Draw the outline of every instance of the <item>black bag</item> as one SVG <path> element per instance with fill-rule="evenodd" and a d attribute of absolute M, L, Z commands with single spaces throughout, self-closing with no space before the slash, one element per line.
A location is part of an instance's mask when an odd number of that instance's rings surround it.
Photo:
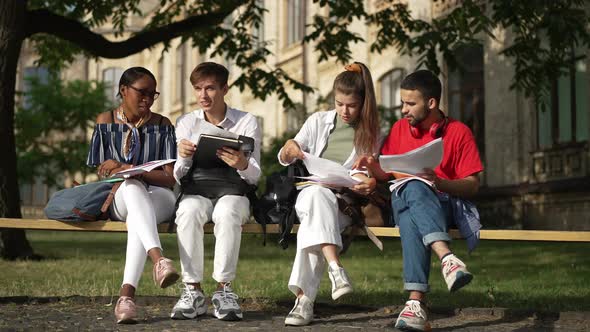
<path fill-rule="evenodd" d="M 254 207 L 254 216 L 257 222 L 262 225 L 264 234 L 266 234 L 266 224 L 279 224 L 279 245 L 285 250 L 288 246 L 288 242 L 291 236 L 291 231 L 294 224 L 298 222 L 295 208 L 295 204 L 298 192 L 295 186 L 296 182 L 301 181 L 296 177 L 303 176 L 308 176 L 309 174 L 302 161 L 298 160 L 281 171 L 273 173 L 266 178 L 266 188 L 264 193 L 259 197 L 257 202 Z"/>
<path fill-rule="evenodd" d="M 184 195 L 199 195 L 214 200 L 226 195 L 231 195 L 246 196 L 249 200 L 251 206 L 255 206 L 257 201 L 256 190 L 258 186 L 249 184 L 238 174 L 236 169 L 227 166 L 216 168 L 199 168 L 194 161 L 187 174 L 180 179 L 180 193 L 176 200 L 175 207 L 175 212 L 177 209 L 181 200 Z M 242 144 L 243 151 L 248 154 L 252 152 L 253 148 L 253 144 Z M 169 233 L 173 232 L 174 224 L 173 220 L 170 220 L 168 228 Z"/>
<path fill-rule="evenodd" d="M 246 195 L 253 189 L 252 186 L 242 179 L 235 169 L 230 167 L 216 168 L 203 168 L 191 167 L 188 173 L 180 180 L 181 186 L 181 194 L 198 195 L 211 199 L 215 199 L 227 195 Z"/>
<path fill-rule="evenodd" d="M 247 195 L 250 200 L 252 195 L 256 189 L 256 185 L 251 185 L 241 178 L 237 171 L 216 157 L 214 153 L 218 147 L 225 145 L 235 149 L 238 149 L 248 156 L 254 151 L 254 139 L 246 136 L 240 135 L 237 140 L 217 137 L 217 140 L 208 141 L 211 146 L 204 145 L 208 140 L 200 141 L 198 150 L 207 148 L 206 152 L 201 152 L 216 160 L 204 162 L 204 161 L 199 162 L 199 153 L 195 153 L 193 157 L 193 164 L 185 176 L 181 178 L 180 182 L 181 186 L 181 195 L 178 199 L 179 201 L 183 194 L 198 195 L 211 199 L 215 199 L 227 195 Z M 223 145 L 216 145 L 211 142 L 223 142 Z M 200 135 L 204 136 L 213 137 L 208 135 Z"/>

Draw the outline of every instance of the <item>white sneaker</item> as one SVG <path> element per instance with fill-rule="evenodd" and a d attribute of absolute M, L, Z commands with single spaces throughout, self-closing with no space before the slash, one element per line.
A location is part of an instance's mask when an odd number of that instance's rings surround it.
<path fill-rule="evenodd" d="M 332 284 L 332 296 L 333 300 L 336 300 L 342 296 L 353 292 L 353 288 L 351 284 L 350 280 L 345 271 L 344 268 L 340 267 L 337 269 L 333 269 L 329 266 L 329 277 Z"/>
<path fill-rule="evenodd" d="M 219 320 L 232 321 L 240 320 L 243 318 L 243 314 L 239 305 L 237 301 L 238 297 L 233 291 L 231 287 L 231 283 L 229 282 L 224 285 L 223 290 L 218 291 L 214 292 L 212 298 L 212 302 L 214 306 L 214 314 Z"/>
<path fill-rule="evenodd" d="M 405 307 L 400 313 L 396 322 L 395 327 L 396 328 L 403 331 L 425 331 L 430 330 L 430 326 L 427 320 L 427 315 L 426 311 L 422 308 L 420 302 L 416 300 L 410 300 L 406 302 Z"/>
<path fill-rule="evenodd" d="M 473 275 L 466 269 L 466 265 L 458 258 L 454 254 L 450 254 L 443 259 L 441 263 L 442 270 L 442 274 L 446 283 L 448 287 L 449 291 L 453 292 L 457 290 L 470 283 L 473 277 Z"/>
<path fill-rule="evenodd" d="M 202 291 L 197 289 L 194 289 L 187 284 L 183 284 L 179 287 L 182 288 L 182 293 L 179 299 L 175 305 L 170 315 L 172 319 L 192 319 L 207 312 L 207 306 L 205 302 L 205 297 Z"/>
<path fill-rule="evenodd" d="M 301 297 L 296 299 L 295 304 L 292 310 L 290 311 L 285 320 L 285 325 L 296 326 L 301 326 L 308 325 L 313 319 L 313 301 L 304 295 Z"/>

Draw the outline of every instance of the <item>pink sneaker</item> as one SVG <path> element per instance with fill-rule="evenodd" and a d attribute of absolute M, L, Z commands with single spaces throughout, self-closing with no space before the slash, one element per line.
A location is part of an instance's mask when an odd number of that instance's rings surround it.
<path fill-rule="evenodd" d="M 116 319 L 118 324 L 132 324 L 137 323 L 136 305 L 133 298 L 126 296 L 121 296 L 117 301 L 114 312 Z"/>
<path fill-rule="evenodd" d="M 158 260 L 158 261 L 153 268 L 153 279 L 156 285 L 161 288 L 165 288 L 175 283 L 180 277 L 177 271 L 174 267 L 171 260 L 163 257 Z"/>

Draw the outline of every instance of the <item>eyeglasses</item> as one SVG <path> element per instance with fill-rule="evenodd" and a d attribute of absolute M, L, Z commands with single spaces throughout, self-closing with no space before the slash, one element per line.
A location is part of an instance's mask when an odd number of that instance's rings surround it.
<path fill-rule="evenodd" d="M 136 88 L 131 85 L 128 85 L 129 88 L 131 88 L 136 91 L 142 96 L 145 97 L 153 99 L 151 100 L 155 100 L 159 97 L 160 93 L 161 92 L 153 91 L 154 92 L 143 89 L 140 89 Z"/>

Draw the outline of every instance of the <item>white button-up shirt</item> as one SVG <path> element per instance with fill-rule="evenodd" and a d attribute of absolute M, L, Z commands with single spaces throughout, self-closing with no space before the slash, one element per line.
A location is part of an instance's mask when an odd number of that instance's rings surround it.
<path fill-rule="evenodd" d="M 238 174 L 249 184 L 256 184 L 261 174 L 260 162 L 261 146 L 262 135 L 256 119 L 252 114 L 227 107 L 225 118 L 217 125 L 230 132 L 240 135 L 251 137 L 254 139 L 255 143 L 254 149 L 248 161 L 248 167 L 244 170 L 237 170 Z M 176 123 L 176 138 L 178 143 L 183 139 L 190 140 L 191 137 L 197 137 L 201 134 L 198 129 L 197 121 L 206 121 L 203 109 L 199 109 L 181 116 Z M 185 158 L 178 155 L 177 160 L 174 166 L 174 176 L 177 182 L 187 173 L 192 165 L 192 156 Z"/>
<path fill-rule="evenodd" d="M 294 139 L 299 145 L 302 150 L 320 158 L 326 146 L 331 131 L 334 127 L 334 120 L 338 113 L 334 110 L 329 111 L 317 112 L 309 116 L 302 127 L 297 134 Z M 354 147 L 353 148 L 350 155 L 342 165 L 349 170 L 350 170 L 358 157 Z M 290 165 L 289 164 L 281 160 L 280 156 L 282 151 L 282 148 L 278 155 L 279 163 L 284 166 Z M 367 174 L 363 171 L 352 170 L 350 174 L 362 173 Z"/>

